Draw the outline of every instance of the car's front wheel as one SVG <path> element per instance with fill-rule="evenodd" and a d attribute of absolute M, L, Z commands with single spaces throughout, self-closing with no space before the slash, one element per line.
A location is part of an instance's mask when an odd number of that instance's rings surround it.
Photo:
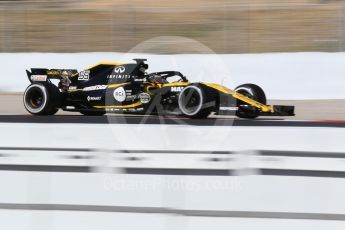
<path fill-rule="evenodd" d="M 207 94 L 206 90 L 204 88 L 197 85 L 190 85 L 183 89 L 179 95 L 178 102 L 179 108 L 183 115 L 184 115 L 191 118 L 199 118 L 201 119 L 206 118 L 214 111 L 215 105 L 215 99 Z"/>
<path fill-rule="evenodd" d="M 235 88 L 235 91 L 262 104 L 266 104 L 267 100 L 264 92 L 262 88 L 254 84 L 244 84 Z M 246 118 L 253 119 L 259 116 L 260 112 L 258 108 L 252 106 L 240 100 L 237 100 L 238 111 L 236 112 L 236 116 L 237 116 L 241 118 Z"/>
<path fill-rule="evenodd" d="M 25 107 L 28 112 L 34 115 L 51 115 L 55 114 L 58 110 L 60 99 L 60 93 L 59 89 L 55 85 L 51 84 L 44 84 L 34 83 L 29 85 L 25 91 L 23 98 L 23 102 Z"/>

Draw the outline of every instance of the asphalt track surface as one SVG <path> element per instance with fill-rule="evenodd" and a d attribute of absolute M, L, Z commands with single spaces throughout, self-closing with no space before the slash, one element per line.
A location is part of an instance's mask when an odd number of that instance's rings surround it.
<path fill-rule="evenodd" d="M 324 127 L 345 128 L 345 120 L 286 120 L 278 118 L 259 118 L 251 120 L 252 119 L 241 119 L 230 117 L 218 117 L 203 119 L 192 119 L 180 117 L 169 117 L 147 116 L 120 116 L 116 115 L 104 116 L 90 116 L 68 115 L 40 116 L 24 115 L 0 115 L 0 123 L 46 123 L 89 124 L 152 124 L 157 125 L 161 124 L 170 125 L 182 125 L 205 126 L 248 126 L 263 127 L 267 126 L 274 127 Z"/>
<path fill-rule="evenodd" d="M 245 211 L 211 210 L 199 210 L 181 209 L 161 207 L 126 206 L 93 205 L 55 204 L 47 204 L 37 203 L 33 204 L 19 203 L 0 203 L 0 209 L 13 210 L 57 211 L 68 211 L 91 212 L 125 213 L 158 214 L 166 214 L 193 217 L 216 217 L 239 218 L 259 218 L 261 219 L 266 218 L 285 219 L 292 220 L 290 219 L 301 220 L 299 219 L 308 220 L 326 220 L 345 221 L 345 214 L 325 213 L 292 212 L 276 212 L 254 211 Z"/>
<path fill-rule="evenodd" d="M 268 103 L 272 105 L 294 105 L 296 115 L 292 117 L 284 117 L 284 119 L 289 120 L 345 120 L 345 99 L 328 99 L 326 100 L 269 100 Z M 24 114 L 28 114 L 23 105 L 22 93 L 0 93 L 0 114 L 5 115 Z M 60 111 L 56 114 L 61 115 L 69 115 L 74 113 Z M 73 114 L 81 115 L 78 112 Z"/>

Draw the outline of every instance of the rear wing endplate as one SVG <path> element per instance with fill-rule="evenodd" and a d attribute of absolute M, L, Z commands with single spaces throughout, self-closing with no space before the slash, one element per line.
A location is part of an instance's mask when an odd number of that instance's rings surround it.
<path fill-rule="evenodd" d="M 62 79 L 63 74 L 64 75 L 71 76 L 79 73 L 78 72 L 78 71 L 74 69 L 54 69 L 36 68 L 31 68 L 31 71 L 27 70 L 26 71 L 28 78 L 31 83 L 34 82 L 38 81 L 43 82 L 47 81 L 50 79 Z"/>

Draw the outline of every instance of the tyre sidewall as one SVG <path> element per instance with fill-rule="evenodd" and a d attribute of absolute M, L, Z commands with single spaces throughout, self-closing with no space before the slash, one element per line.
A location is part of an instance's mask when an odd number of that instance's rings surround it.
<path fill-rule="evenodd" d="M 235 88 L 235 91 L 246 96 L 248 96 L 243 93 L 240 92 L 243 91 L 252 96 L 249 97 L 254 100 L 263 104 L 267 104 L 267 100 L 264 92 L 262 88 L 254 84 L 244 84 Z M 239 109 L 236 113 L 237 116 L 241 118 L 247 118 L 252 119 L 258 117 L 260 113 L 259 109 L 251 107 L 252 108 L 243 109 Z M 237 107 L 238 106 L 242 105 L 246 105 L 248 104 L 241 102 L 243 101 L 238 101 Z"/>
<path fill-rule="evenodd" d="M 194 84 L 189 86 L 188 86 L 182 90 L 178 98 L 178 103 L 180 111 L 186 116 L 193 118 L 207 118 L 208 116 L 214 109 L 215 100 L 211 99 L 207 92 L 207 88 L 206 88 L 199 84 Z M 197 91 L 200 97 L 200 103 L 197 108 L 194 112 L 190 113 L 185 110 L 182 105 L 182 96 L 185 90 L 189 89 L 192 88 Z M 209 103 L 213 104 L 210 107 Z"/>
<path fill-rule="evenodd" d="M 204 94 L 201 89 L 201 88 L 196 85 L 190 85 L 183 89 L 179 95 L 178 99 L 178 103 L 180 111 L 185 115 L 188 116 L 194 116 L 199 113 L 202 108 L 204 101 Z M 200 98 L 200 102 L 197 108 L 194 112 L 190 112 L 186 111 L 183 104 L 186 104 L 181 100 L 183 100 L 183 96 L 186 90 L 190 90 L 188 89 L 193 89 L 197 92 L 198 92 Z"/>
<path fill-rule="evenodd" d="M 55 114 L 58 110 L 57 106 L 60 102 L 60 97 L 58 88 L 54 85 L 50 84 L 32 83 L 34 84 L 29 85 L 25 91 L 24 94 L 23 98 L 23 102 L 25 107 L 28 112 L 34 115 L 51 115 Z M 43 104 L 38 108 L 32 108 L 28 101 L 29 99 L 28 97 L 31 89 L 32 91 L 34 88 L 38 88 L 42 93 L 44 100 Z"/>
<path fill-rule="evenodd" d="M 266 96 L 262 88 L 254 84 L 244 84 L 235 88 L 235 91 L 241 93 L 240 91 L 245 91 L 252 96 L 251 97 L 251 98 L 263 104 L 266 104 L 267 102 Z"/>

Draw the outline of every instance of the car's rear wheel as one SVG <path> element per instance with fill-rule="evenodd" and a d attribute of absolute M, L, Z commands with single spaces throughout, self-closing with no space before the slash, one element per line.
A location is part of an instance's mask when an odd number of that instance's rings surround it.
<path fill-rule="evenodd" d="M 254 84 L 244 84 L 235 88 L 235 91 L 245 96 L 263 104 L 267 104 L 267 100 L 264 92 L 262 88 Z M 237 116 L 241 118 L 246 118 L 253 119 L 259 116 L 260 112 L 258 108 L 252 106 L 240 100 L 237 100 L 238 111 L 236 112 L 236 116 Z"/>
<path fill-rule="evenodd" d="M 197 85 L 191 85 L 183 89 L 179 95 L 178 102 L 179 108 L 183 114 L 183 115 L 187 116 L 191 118 L 199 118 L 201 119 L 206 118 L 214 111 L 215 105 L 215 99 L 207 94 L 206 90 L 204 88 Z"/>
<path fill-rule="evenodd" d="M 23 98 L 23 102 L 25 107 L 28 112 L 34 115 L 52 115 L 56 113 L 59 109 L 60 100 L 61 98 L 61 94 L 59 90 L 55 85 L 51 84 L 44 84 L 34 83 L 29 85 L 25 91 Z"/>

